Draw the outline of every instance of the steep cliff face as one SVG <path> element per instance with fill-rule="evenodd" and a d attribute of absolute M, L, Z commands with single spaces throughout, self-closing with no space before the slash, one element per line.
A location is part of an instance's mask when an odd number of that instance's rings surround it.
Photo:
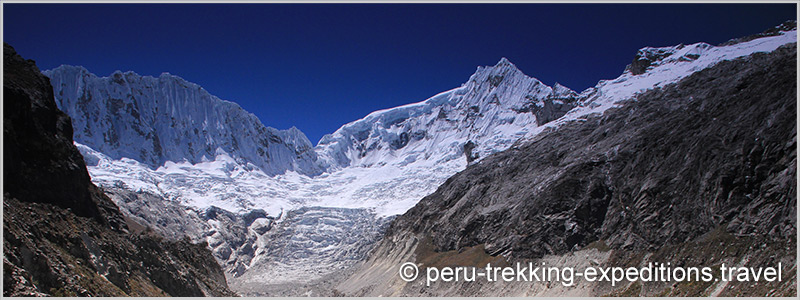
<path fill-rule="evenodd" d="M 309 175 L 319 174 L 322 170 L 315 164 L 316 156 L 311 143 L 304 134 L 295 128 L 280 130 L 265 126 L 253 115 L 245 111 L 237 104 L 222 100 L 210 94 L 199 86 L 172 75 L 165 73 L 158 77 L 142 76 L 132 72 L 116 72 L 107 77 L 98 77 L 82 67 L 64 65 L 43 73 L 51 79 L 59 108 L 72 117 L 72 122 L 75 129 L 74 139 L 115 159 L 126 157 L 157 168 L 167 161 L 197 163 L 214 159 L 219 150 L 229 153 L 243 165 L 250 163 L 271 175 L 292 171 Z"/>
<path fill-rule="evenodd" d="M 34 63 L 19 56 L 11 46 L 4 44 L 4 128 L 3 270 L 4 296 L 46 295 L 63 296 L 165 296 L 234 295 L 227 287 L 222 271 L 213 259 L 205 244 L 192 244 L 187 241 L 167 242 L 157 235 L 137 233 L 139 225 L 124 218 L 113 202 L 91 183 L 82 157 L 72 142 L 72 129 L 69 117 L 57 109 L 48 79 L 40 73 Z"/>
<path fill-rule="evenodd" d="M 19 57 L 10 46 L 4 45 L 4 65 L 7 70 L 4 74 L 4 167 L 4 191 L 22 201 L 48 203 L 71 209 L 79 216 L 90 217 L 119 231 L 126 231 L 121 215 L 114 204 L 92 184 L 82 156 L 72 144 L 72 127 L 69 116 L 57 109 L 53 99 L 52 89 L 47 78 L 41 75 L 32 61 L 26 61 Z"/>
<path fill-rule="evenodd" d="M 695 286 L 667 283 L 614 288 L 600 285 L 571 290 L 581 295 L 627 294 L 638 295 L 796 295 L 796 207 L 796 123 L 797 97 L 796 42 L 767 54 L 758 53 L 732 61 L 724 61 L 672 84 L 643 93 L 620 106 L 582 120 L 566 123 L 466 168 L 448 180 L 434 192 L 392 223 L 380 246 L 355 276 L 338 287 L 350 295 L 482 295 L 481 289 L 513 295 L 556 295 L 570 290 L 503 284 L 494 287 L 484 284 L 442 283 L 428 289 L 417 283 L 401 283 L 396 277 L 397 268 L 406 260 L 430 265 L 431 250 L 446 259 L 478 246 L 484 248 L 483 255 L 511 260 L 558 260 L 569 265 L 572 250 L 610 266 L 627 266 L 658 259 L 676 264 L 701 263 L 709 265 L 737 263 L 756 267 L 782 262 L 789 277 L 783 281 L 734 284 L 711 283 Z M 365 278 L 384 276 L 387 284 L 369 284 Z M 611 254 L 599 254 L 591 248 L 612 248 Z M 652 61 L 676 58 L 673 53 Z"/>

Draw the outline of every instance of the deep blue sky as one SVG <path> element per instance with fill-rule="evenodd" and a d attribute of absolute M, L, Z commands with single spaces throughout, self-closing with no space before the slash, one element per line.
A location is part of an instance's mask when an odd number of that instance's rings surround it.
<path fill-rule="evenodd" d="M 693 4 L 689 5 L 663 4 L 360 4 L 237 4 L 233 5 L 187 4 L 4 4 L 4 40 L 16 48 L 23 57 L 36 60 L 41 70 L 50 69 L 62 64 L 82 65 L 97 75 L 106 76 L 116 70 L 132 70 L 140 74 L 157 76 L 165 71 L 199 84 L 218 97 L 235 102 L 257 115 L 265 125 L 283 129 L 295 126 L 307 134 L 312 143 L 346 123 L 360 118 L 373 111 L 423 100 L 437 93 L 460 86 L 480 65 L 493 65 L 502 57 L 506 57 L 524 72 L 550 85 L 557 82 L 578 91 L 594 85 L 598 80 L 615 78 L 632 59 L 637 49 L 646 46 L 664 46 L 702 41 L 717 44 L 732 38 L 757 33 L 796 16 L 795 4 Z"/>

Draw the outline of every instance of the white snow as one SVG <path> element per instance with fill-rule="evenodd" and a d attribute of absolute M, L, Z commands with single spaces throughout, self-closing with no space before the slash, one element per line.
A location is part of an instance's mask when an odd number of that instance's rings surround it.
<path fill-rule="evenodd" d="M 478 145 L 475 151 L 482 157 L 509 147 L 520 138 L 535 136 L 545 128 L 603 111 L 646 90 L 667 85 L 717 63 L 758 52 L 769 52 L 784 44 L 797 42 L 796 30 L 729 46 L 715 47 L 704 43 L 660 48 L 645 48 L 641 51 L 662 49 L 673 54 L 657 62 L 643 74 L 637 75 L 626 72 L 613 80 L 602 80 L 594 87 L 577 94 L 558 84 L 553 88 L 525 75 L 504 59 L 492 67 L 480 67 L 467 83 L 458 88 L 441 93 L 421 102 L 374 112 L 362 119 L 346 124 L 334 133 L 324 137 L 315 149 L 321 164 L 329 171 L 313 178 L 291 170 L 272 177 L 250 163 L 234 158 L 220 147 L 215 150 L 213 159 L 207 157 L 195 163 L 168 161 L 156 169 L 128 158 L 113 159 L 76 142 L 86 158 L 94 182 L 100 185 L 125 185 L 130 189 L 147 191 L 196 208 L 215 206 L 234 212 L 243 212 L 257 208 L 264 209 L 271 215 L 305 206 L 315 206 L 371 209 L 381 217 L 403 213 L 452 175 L 466 167 L 463 145 L 469 140 Z M 581 104 L 559 119 L 542 126 L 537 126 L 534 114 L 514 111 L 531 102 L 539 106 L 547 96 L 577 96 Z M 488 82 L 492 76 L 503 76 L 502 84 L 495 86 Z M 391 146 L 407 134 L 406 144 L 399 148 Z"/>
<path fill-rule="evenodd" d="M 322 172 L 314 162 L 316 158 L 310 142 L 303 133 L 295 128 L 280 130 L 265 126 L 252 114 L 243 110 L 238 104 L 220 99 L 212 95 L 199 86 L 174 75 L 163 74 L 159 77 L 141 76 L 133 72 L 115 72 L 107 77 L 98 77 L 82 67 L 63 65 L 52 70 L 43 71 L 51 80 L 58 107 L 73 118 L 74 140 L 116 159 L 128 157 L 156 169 L 169 161 L 177 162 L 186 160 L 195 164 L 214 157 L 218 148 L 223 150 L 238 161 L 244 161 L 254 164 L 270 175 L 282 173 L 287 169 L 306 174 L 318 174 Z"/>
<path fill-rule="evenodd" d="M 593 113 L 601 113 L 621 101 L 626 100 L 644 91 L 674 83 L 696 72 L 710 67 L 719 62 L 733 59 L 759 52 L 770 52 L 785 44 L 797 42 L 797 30 L 792 30 L 777 36 L 765 37 L 733 45 L 716 47 L 705 43 L 697 43 L 681 47 L 677 46 L 658 48 L 645 48 L 641 50 L 663 49 L 673 54 L 658 62 L 644 74 L 636 75 L 626 72 L 615 79 L 609 80 L 601 80 L 597 85 L 582 92 L 581 96 L 585 99 L 584 107 L 576 108 L 557 122 L 549 125 L 556 126 L 565 121 L 574 120 Z M 696 59 L 689 58 L 686 54 L 699 55 Z"/>
<path fill-rule="evenodd" d="M 122 186 L 129 190 L 149 192 L 194 208 L 202 209 L 214 206 L 233 212 L 243 213 L 253 209 L 264 209 L 270 216 L 277 216 L 282 212 L 306 206 L 316 206 L 371 209 L 380 216 L 388 216 L 402 213 L 413 205 L 452 174 L 466 166 L 464 159 L 452 160 L 439 164 L 423 163 L 404 168 L 391 165 L 370 168 L 358 167 L 348 168 L 313 178 L 290 171 L 285 174 L 272 177 L 257 168 L 247 168 L 240 165 L 227 154 L 221 153 L 212 161 L 193 164 L 186 162 L 169 162 L 155 170 L 134 160 L 126 158 L 115 160 L 86 146 L 75 142 L 85 157 L 94 157 L 98 163 L 88 166 L 93 182 L 101 186 Z"/>

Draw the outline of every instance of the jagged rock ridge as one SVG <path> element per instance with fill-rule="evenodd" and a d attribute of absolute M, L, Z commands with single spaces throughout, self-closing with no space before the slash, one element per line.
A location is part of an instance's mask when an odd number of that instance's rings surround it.
<path fill-rule="evenodd" d="M 117 230 L 125 231 L 122 216 L 111 201 L 99 192 L 91 182 L 82 156 L 72 144 L 72 127 L 69 116 L 58 109 L 53 101 L 53 94 L 48 79 L 41 74 L 33 62 L 24 60 L 17 56 L 13 48 L 4 44 L 4 65 L 6 69 L 3 83 L 4 89 L 4 191 L 22 201 L 48 203 L 71 209 L 79 216 L 92 218 Z"/>

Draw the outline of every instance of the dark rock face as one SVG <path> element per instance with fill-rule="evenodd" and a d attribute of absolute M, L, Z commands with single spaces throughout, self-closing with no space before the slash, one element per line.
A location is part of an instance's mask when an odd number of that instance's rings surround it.
<path fill-rule="evenodd" d="M 536 117 L 536 122 L 539 127 L 563 116 L 572 109 L 576 107 L 574 98 L 566 98 L 562 99 L 554 98 L 549 98 L 544 101 L 542 107 L 532 105 L 531 110 Z"/>
<path fill-rule="evenodd" d="M 534 258 L 549 254 L 561 254 L 601 239 L 614 249 L 651 250 L 665 245 L 683 243 L 721 226 L 729 232 L 785 240 L 794 238 L 797 232 L 796 213 L 796 44 L 791 44 L 768 54 L 760 53 L 733 61 L 722 62 L 665 88 L 649 91 L 620 107 L 584 121 L 577 121 L 541 134 L 534 140 L 486 158 L 454 176 L 392 224 L 386 235 L 405 232 L 429 235 L 437 252 L 485 244 L 487 253 L 522 258 Z"/>
<path fill-rule="evenodd" d="M 21 202 L 7 196 L 4 200 L 4 296 L 48 295 L 55 296 L 231 296 L 236 295 L 228 289 L 223 272 L 211 255 L 205 244 L 192 244 L 187 241 L 168 241 L 154 234 L 122 234 L 112 231 L 92 220 L 74 215 L 71 211 L 47 204 Z"/>
<path fill-rule="evenodd" d="M 476 146 L 472 141 L 466 141 L 468 142 L 464 144 L 463 148 L 465 157 L 468 164 L 479 158 L 478 154 L 476 153 L 473 154 L 472 152 Z"/>
<path fill-rule="evenodd" d="M 131 231 L 137 231 L 150 230 L 163 237 L 170 240 L 182 240 L 187 237 L 194 240 L 199 240 L 198 238 L 205 229 L 202 221 L 196 212 L 187 207 L 183 206 L 176 202 L 167 200 L 161 197 L 144 192 L 135 192 L 120 188 L 103 188 L 103 192 L 111 198 L 118 206 L 123 215 L 138 224 L 143 226 L 143 228 L 131 228 Z"/>
<path fill-rule="evenodd" d="M 39 71 L 33 62 L 24 60 L 8 45 L 4 45 L 4 138 L 3 261 L 4 269 L 3 278 L 4 296 L 48 295 L 59 296 L 199 296 L 207 295 L 224 296 L 236 295 L 227 288 L 223 274 L 204 244 L 192 244 L 187 241 L 169 242 L 154 234 L 133 234 L 128 232 L 136 223 L 128 223 L 114 203 L 91 182 L 82 158 L 72 141 L 72 129 L 69 118 L 56 108 L 49 82 Z"/>
<path fill-rule="evenodd" d="M 663 59 L 674 54 L 666 49 L 660 49 L 644 48 L 646 49 L 639 50 L 636 55 L 631 64 L 626 67 L 626 71 L 630 71 L 634 75 L 639 75 L 645 73 L 648 67 L 649 67 L 655 62 Z"/>
<path fill-rule="evenodd" d="M 71 209 L 77 215 L 92 218 L 116 230 L 126 231 L 124 221 L 116 206 L 91 183 L 84 161 L 78 150 L 73 146 L 71 122 L 69 116 L 58 110 L 54 101 L 49 79 L 41 74 L 33 62 L 24 60 L 9 45 L 4 44 L 4 124 L 4 186 L 5 192 L 22 201 L 48 203 Z"/>
<path fill-rule="evenodd" d="M 512 109 L 516 112 L 521 113 L 533 113 L 536 117 L 537 126 L 541 126 L 563 116 L 572 109 L 577 106 L 577 94 L 573 92 L 560 95 L 555 91 L 550 96 L 540 101 L 537 101 L 533 98 L 527 95 L 526 98 L 529 102 L 517 109 Z M 560 87 L 557 83 L 556 87 Z"/>

